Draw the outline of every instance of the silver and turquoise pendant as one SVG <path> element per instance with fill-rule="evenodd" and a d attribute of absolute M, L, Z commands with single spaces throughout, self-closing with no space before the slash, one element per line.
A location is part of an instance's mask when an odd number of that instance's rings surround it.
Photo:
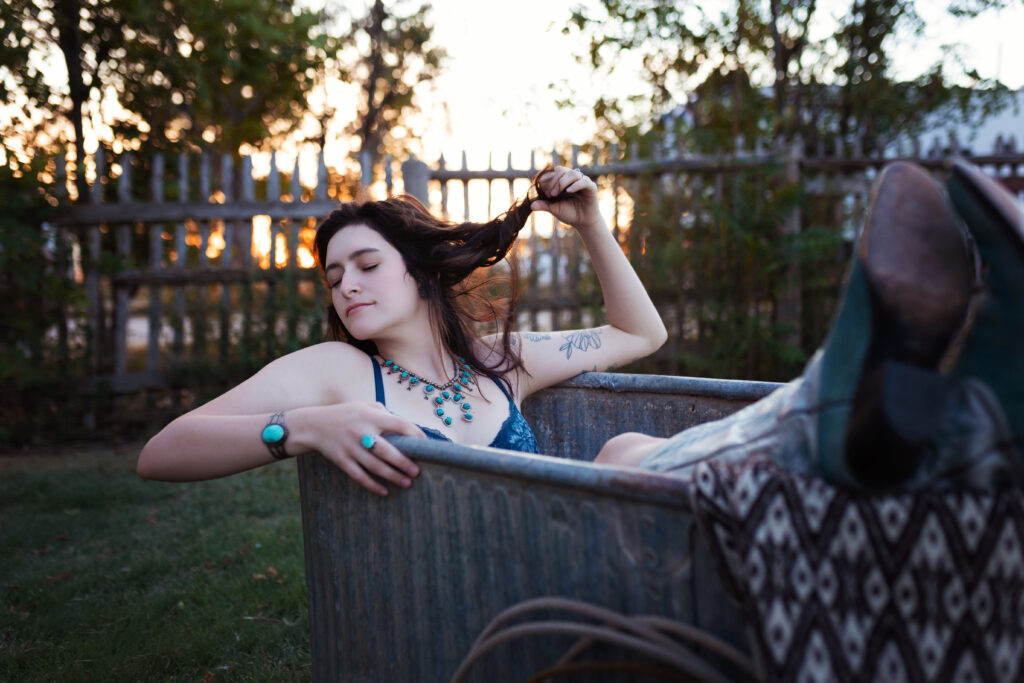
<path fill-rule="evenodd" d="M 466 399 L 465 393 L 471 391 L 474 381 L 469 364 L 462 357 L 456 361 L 456 372 L 453 378 L 441 385 L 409 372 L 391 360 L 385 360 L 384 366 L 388 371 L 389 375 L 398 374 L 398 384 L 408 382 L 407 390 L 412 390 L 413 386 L 422 385 L 425 399 L 432 401 L 434 413 L 444 425 L 450 427 L 453 423 L 453 417 L 446 411 L 445 403 L 453 403 L 458 407 L 465 422 L 471 422 L 473 418 L 471 405 Z"/>

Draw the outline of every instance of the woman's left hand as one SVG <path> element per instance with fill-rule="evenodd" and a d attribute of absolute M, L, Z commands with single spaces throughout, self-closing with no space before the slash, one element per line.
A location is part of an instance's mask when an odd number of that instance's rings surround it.
<path fill-rule="evenodd" d="M 549 202 L 538 199 L 532 202 L 531 208 L 536 211 L 548 211 L 560 221 L 579 229 L 587 229 L 600 224 L 603 220 L 600 214 L 597 201 L 597 184 L 578 169 L 556 166 L 552 171 L 543 175 L 540 179 L 540 186 L 549 197 L 557 197 L 565 192 L 569 195 L 557 201 Z"/>

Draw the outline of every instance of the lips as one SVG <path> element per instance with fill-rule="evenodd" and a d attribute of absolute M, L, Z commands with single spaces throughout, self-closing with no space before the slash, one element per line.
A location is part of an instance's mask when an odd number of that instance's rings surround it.
<path fill-rule="evenodd" d="M 346 317 L 350 317 L 353 313 L 363 309 L 371 305 L 372 304 L 366 303 L 357 303 L 353 304 L 346 308 L 345 313 Z"/>

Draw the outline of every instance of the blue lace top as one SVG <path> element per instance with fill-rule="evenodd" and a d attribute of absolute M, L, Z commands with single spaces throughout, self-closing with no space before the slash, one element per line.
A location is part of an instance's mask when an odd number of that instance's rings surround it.
<path fill-rule="evenodd" d="M 492 377 L 491 378 L 509 401 L 509 414 L 489 447 L 511 450 L 529 453 L 539 453 L 539 448 L 534 432 L 516 405 L 503 383 Z M 371 357 L 373 363 L 376 397 L 376 401 L 385 406 L 385 400 L 382 375 L 381 369 L 376 359 Z M 438 430 L 418 425 L 429 438 L 446 441 L 452 440 Z"/>

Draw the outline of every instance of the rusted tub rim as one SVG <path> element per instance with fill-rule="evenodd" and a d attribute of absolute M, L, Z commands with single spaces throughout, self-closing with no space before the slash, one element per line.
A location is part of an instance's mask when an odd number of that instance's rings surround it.
<path fill-rule="evenodd" d="M 467 474 L 484 473 L 517 479 L 532 483 L 583 490 L 602 495 L 643 502 L 665 504 L 690 509 L 690 485 L 687 478 L 641 470 L 635 468 L 596 464 L 588 462 L 479 446 L 469 446 L 432 439 L 385 434 L 386 439 L 407 456 L 420 463 L 429 463 L 466 470 Z M 309 452 L 300 457 L 320 456 L 315 452 Z"/>
<path fill-rule="evenodd" d="M 584 461 L 478 446 L 468 446 L 440 440 L 386 434 L 386 439 L 414 460 L 467 470 L 515 478 L 543 485 L 551 485 L 589 491 L 600 495 L 690 509 L 690 489 L 689 473 L 670 474 L 653 472 L 630 467 L 596 464 Z M 550 388 L 573 388 L 600 389 L 616 392 L 652 393 L 714 398 L 751 402 L 759 399 L 784 385 L 779 383 L 656 375 L 588 372 Z"/>
<path fill-rule="evenodd" d="M 405 436 L 387 436 L 389 440 L 405 454 L 415 459 L 438 464 L 535 482 L 541 484 L 585 490 L 598 494 L 633 500 L 690 506 L 690 489 L 689 478 L 652 472 L 630 467 L 597 464 L 546 455 L 539 455 L 487 447 L 463 445 Z"/>
<path fill-rule="evenodd" d="M 592 388 L 623 392 L 674 394 L 735 400 L 755 401 L 782 387 L 784 383 L 676 376 L 595 372 L 587 372 L 551 388 Z"/>

